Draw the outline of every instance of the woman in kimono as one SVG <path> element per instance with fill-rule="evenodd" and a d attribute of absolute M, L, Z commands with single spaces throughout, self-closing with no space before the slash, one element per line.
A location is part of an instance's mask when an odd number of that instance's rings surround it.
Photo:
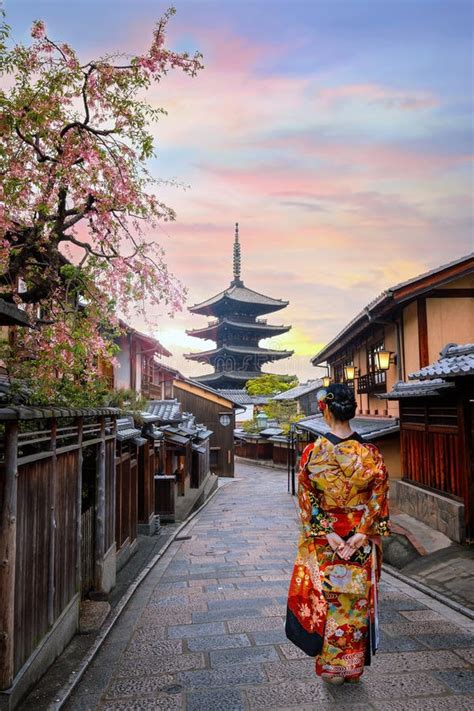
<path fill-rule="evenodd" d="M 344 384 L 334 384 L 318 392 L 318 405 L 330 430 L 306 447 L 302 453 L 298 478 L 298 495 L 302 525 L 297 557 L 290 585 L 286 628 L 288 637 L 310 655 L 316 657 L 316 673 L 329 683 L 357 682 L 378 645 L 377 592 L 381 560 L 381 536 L 389 535 L 388 508 L 388 474 L 379 449 L 352 431 L 349 422 L 355 416 L 356 404 L 352 390 Z"/>

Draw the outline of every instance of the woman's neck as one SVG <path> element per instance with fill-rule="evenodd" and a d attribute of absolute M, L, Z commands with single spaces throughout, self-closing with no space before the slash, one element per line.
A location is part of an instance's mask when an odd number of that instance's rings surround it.
<path fill-rule="evenodd" d="M 349 436 L 353 431 L 348 422 L 335 421 L 331 426 L 331 432 L 337 436 L 343 438 Z"/>

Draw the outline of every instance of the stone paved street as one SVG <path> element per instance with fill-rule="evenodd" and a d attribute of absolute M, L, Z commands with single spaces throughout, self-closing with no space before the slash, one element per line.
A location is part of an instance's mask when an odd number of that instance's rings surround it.
<path fill-rule="evenodd" d="M 286 472 L 239 463 L 236 478 L 224 487 L 190 524 L 171 547 L 138 589 L 66 707 L 70 711 L 89 709 L 114 710 L 181 709 L 189 711 L 257 711 L 261 709 L 317 709 L 403 711 L 472 709 L 474 705 L 474 624 L 442 605 L 386 575 L 382 584 L 382 646 L 359 686 L 328 687 L 313 675 L 314 661 L 304 656 L 286 640 L 283 627 L 288 583 L 296 549 L 297 521 L 294 503 L 286 490 Z"/>

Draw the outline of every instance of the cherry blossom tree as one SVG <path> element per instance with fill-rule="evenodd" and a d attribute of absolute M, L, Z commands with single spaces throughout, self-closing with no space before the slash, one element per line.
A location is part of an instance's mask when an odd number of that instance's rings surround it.
<path fill-rule="evenodd" d="M 84 64 L 69 44 L 56 42 L 48 36 L 43 21 L 33 23 L 31 46 L 9 45 L 9 27 L 3 24 L 0 39 L 0 70 L 10 88 L 1 92 L 0 123 L 0 297 L 26 308 L 32 328 L 21 331 L 15 342 L 3 346 L 3 358 L 12 377 L 27 381 L 37 400 L 74 399 L 73 394 L 86 393 L 89 401 L 99 380 L 100 363 L 110 362 L 115 352 L 110 327 L 118 324 L 118 310 L 126 317 L 133 311 L 143 312 L 165 303 L 170 314 L 181 308 L 185 289 L 168 270 L 162 248 L 149 237 L 159 220 L 174 220 L 175 214 L 158 199 L 160 182 L 151 176 L 146 163 L 153 155 L 153 141 L 150 127 L 165 111 L 146 102 L 146 91 L 173 69 L 180 69 L 193 78 L 202 67 L 200 54 L 175 53 L 165 47 L 166 29 L 175 9 L 170 9 L 155 26 L 149 50 L 138 56 L 108 55 Z"/>

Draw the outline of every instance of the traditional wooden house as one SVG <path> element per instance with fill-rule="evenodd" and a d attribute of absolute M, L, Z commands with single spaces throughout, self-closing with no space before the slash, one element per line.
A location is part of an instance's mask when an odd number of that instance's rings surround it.
<path fill-rule="evenodd" d="M 235 412 L 236 424 L 252 420 L 255 415 L 269 402 L 271 396 L 265 395 L 249 395 L 245 389 L 217 389 L 217 392 L 223 397 L 233 402 L 235 406 Z"/>
<path fill-rule="evenodd" d="M 116 359 L 118 363 L 107 372 L 111 389 L 125 389 L 134 391 L 149 399 L 157 399 L 161 397 L 161 385 L 156 360 L 158 356 L 170 356 L 171 354 L 158 340 L 133 328 L 124 322 L 119 322 L 124 333 L 117 338 L 117 344 L 120 349 Z"/>
<path fill-rule="evenodd" d="M 194 414 L 197 421 L 213 432 L 210 438 L 210 470 L 219 476 L 228 477 L 234 477 L 234 446 L 235 410 L 237 409 L 232 401 L 224 395 L 207 386 L 193 380 L 182 377 L 173 380 L 173 394 L 181 404 L 184 410 Z"/>
<path fill-rule="evenodd" d="M 286 391 L 274 396 L 273 399 L 278 402 L 288 402 L 295 401 L 297 408 L 297 413 L 308 416 L 318 414 L 318 407 L 316 395 L 318 390 L 322 388 L 323 382 L 320 378 L 314 380 L 310 380 Z"/>
<path fill-rule="evenodd" d="M 474 542 L 474 343 L 464 345 L 449 344 L 441 351 L 440 358 L 434 363 L 420 369 L 409 375 L 410 382 L 398 382 L 385 396 L 388 400 L 398 402 L 400 407 L 402 479 L 393 483 L 391 495 L 399 509 L 423 521 L 458 542 L 465 540 Z"/>
<path fill-rule="evenodd" d="M 313 366 L 328 365 L 332 382 L 345 382 L 353 386 L 358 405 L 358 415 L 380 418 L 399 418 L 398 401 L 378 396 L 392 389 L 396 382 L 406 380 L 409 374 L 433 361 L 446 342 L 466 342 L 471 340 L 474 329 L 474 256 L 471 254 L 388 289 L 361 311 L 341 332 L 312 359 Z M 392 452 L 390 474 L 399 478 L 402 472 L 398 443 L 398 454 Z M 393 445 L 382 437 L 377 441 L 384 453 Z"/>

